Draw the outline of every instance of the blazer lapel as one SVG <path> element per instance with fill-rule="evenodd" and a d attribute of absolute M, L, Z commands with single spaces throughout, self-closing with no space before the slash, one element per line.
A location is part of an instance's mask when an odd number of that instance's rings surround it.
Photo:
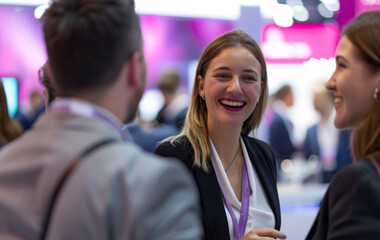
<path fill-rule="evenodd" d="M 267 161 L 263 155 L 261 151 L 256 145 L 251 143 L 247 141 L 247 138 L 243 137 L 250 159 L 252 163 L 256 170 L 258 176 L 263 187 L 266 196 L 270 206 L 274 214 L 275 218 L 275 228 L 279 230 L 280 224 L 280 211 L 279 202 L 275 201 L 278 197 L 277 188 L 275 179 L 273 175 L 273 170 L 269 166 L 266 161 Z"/>
<path fill-rule="evenodd" d="M 194 169 L 194 173 L 197 184 L 199 188 L 202 206 L 204 213 L 203 217 L 205 222 L 206 228 L 206 239 L 224 240 L 230 240 L 227 221 L 224 208 L 224 205 L 220 189 L 214 169 L 210 163 L 209 173 L 207 173 L 200 168 L 196 167 Z M 210 157 L 207 162 L 211 163 Z"/>

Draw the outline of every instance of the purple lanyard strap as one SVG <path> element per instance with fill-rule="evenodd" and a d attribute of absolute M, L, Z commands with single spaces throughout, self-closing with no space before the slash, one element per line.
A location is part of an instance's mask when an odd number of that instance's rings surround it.
<path fill-rule="evenodd" d="M 219 185 L 221 190 L 226 204 L 229 212 L 232 219 L 234 231 L 235 233 L 236 239 L 241 239 L 244 235 L 246 227 L 248 216 L 249 208 L 250 192 L 250 188 L 245 159 L 243 158 L 242 181 L 242 199 L 241 206 L 239 224 L 237 221 L 236 217 L 228 200 L 219 182 Z"/>
<path fill-rule="evenodd" d="M 53 112 L 68 112 L 83 116 L 92 117 L 94 117 L 106 123 L 114 128 L 121 136 L 124 141 L 128 141 L 127 137 L 126 136 L 119 125 L 113 120 L 105 114 L 94 108 L 89 105 L 85 105 L 86 111 L 80 111 L 75 107 L 76 103 L 69 100 L 60 100 L 58 104 L 58 102 L 52 105 L 51 110 Z"/>

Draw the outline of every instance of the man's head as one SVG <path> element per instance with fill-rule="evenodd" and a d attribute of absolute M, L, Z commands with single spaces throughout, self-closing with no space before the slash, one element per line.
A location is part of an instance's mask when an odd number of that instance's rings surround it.
<path fill-rule="evenodd" d="M 286 84 L 282 86 L 273 94 L 275 100 L 279 100 L 283 101 L 286 105 L 286 106 L 290 107 L 294 105 L 294 97 L 292 87 L 288 84 Z"/>
<path fill-rule="evenodd" d="M 85 95 L 93 98 L 102 97 L 117 81 L 120 77 L 129 78 L 131 74 L 138 77 L 137 81 L 144 81 L 142 88 L 136 90 L 132 93 L 138 102 L 142 94 L 145 83 L 145 64 L 142 52 L 142 36 L 138 17 L 135 12 L 133 0 L 55 0 L 42 17 L 44 33 L 51 71 L 54 77 L 57 93 L 62 97 L 73 97 Z M 136 69 L 133 61 L 140 61 Z"/>
<path fill-rule="evenodd" d="M 29 101 L 31 106 L 33 110 L 37 110 L 43 106 L 44 102 L 44 100 L 39 90 L 33 90 L 30 95 L 29 97 Z"/>
<path fill-rule="evenodd" d="M 326 117 L 324 116 L 329 117 L 333 109 L 334 105 L 334 97 L 333 92 L 327 90 L 325 86 L 325 82 L 321 81 L 315 84 L 313 88 L 313 102 L 314 108 L 321 116 Z"/>
<path fill-rule="evenodd" d="M 164 96 L 165 100 L 165 104 L 169 104 L 169 103 L 176 95 L 177 94 L 180 83 L 180 77 L 178 73 L 174 71 L 166 71 L 161 77 L 159 82 L 157 86 Z"/>

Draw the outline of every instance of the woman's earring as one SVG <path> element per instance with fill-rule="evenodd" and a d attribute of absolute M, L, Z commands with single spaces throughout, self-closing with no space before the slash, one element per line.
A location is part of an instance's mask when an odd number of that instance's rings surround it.
<path fill-rule="evenodd" d="M 378 95 L 379 89 L 377 88 L 375 88 L 373 96 L 374 97 L 376 104 L 378 101 Z"/>
<path fill-rule="evenodd" d="M 205 100 L 205 96 L 201 96 L 202 100 Z"/>

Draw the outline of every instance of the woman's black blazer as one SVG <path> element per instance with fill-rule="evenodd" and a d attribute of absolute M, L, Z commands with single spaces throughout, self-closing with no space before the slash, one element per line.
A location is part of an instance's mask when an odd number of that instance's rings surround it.
<path fill-rule="evenodd" d="M 334 177 L 322 201 L 319 211 L 306 239 L 311 240 L 376 240 L 380 239 L 380 177 L 374 165 L 368 160 L 362 160 L 348 166 L 339 171 Z M 380 166 L 380 156 L 376 156 L 376 161 Z"/>
<path fill-rule="evenodd" d="M 187 137 L 184 137 L 173 145 L 168 142 L 164 142 L 159 145 L 155 151 L 156 154 L 168 157 L 175 157 L 185 164 L 192 174 L 199 190 L 203 224 L 205 233 L 205 239 L 222 240 L 230 240 L 229 234 L 227 218 L 225 213 L 222 196 L 215 172 L 209 157 L 208 158 L 209 173 L 198 167 L 193 167 L 194 156 L 192 147 Z M 242 135 L 243 140 L 247 149 L 248 154 L 252 163 L 255 168 L 262 185 L 270 206 L 274 214 L 275 220 L 275 228 L 279 231 L 281 223 L 280 207 L 276 182 L 277 182 L 277 172 L 275 160 L 273 153 L 269 145 L 265 142 Z"/>

